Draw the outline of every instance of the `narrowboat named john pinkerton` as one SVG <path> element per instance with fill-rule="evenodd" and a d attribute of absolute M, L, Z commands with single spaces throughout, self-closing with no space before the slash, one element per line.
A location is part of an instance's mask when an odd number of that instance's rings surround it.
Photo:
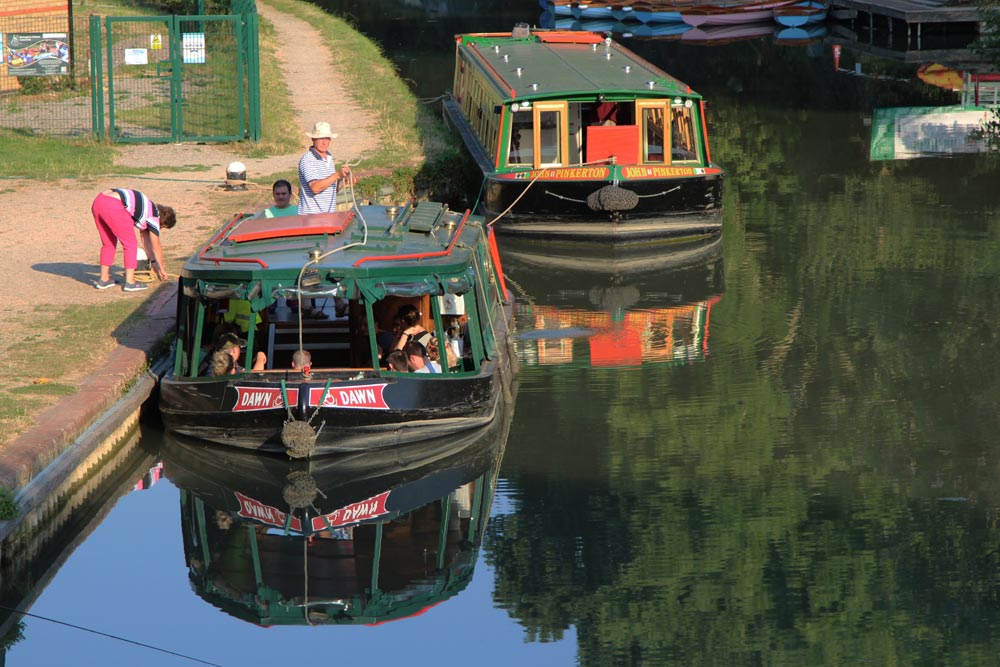
<path fill-rule="evenodd" d="M 533 30 L 520 23 L 511 33 L 464 34 L 456 36 L 456 62 L 452 94 L 444 100 L 444 111 L 484 175 L 480 200 L 481 212 L 503 233 L 537 237 L 605 241 L 688 240 L 720 231 L 723 170 L 711 161 L 703 97 L 688 86 L 615 42 L 603 33 Z"/>

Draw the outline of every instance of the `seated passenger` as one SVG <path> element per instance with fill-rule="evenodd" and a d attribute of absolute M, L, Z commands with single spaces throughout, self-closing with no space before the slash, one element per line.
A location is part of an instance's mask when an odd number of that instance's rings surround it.
<path fill-rule="evenodd" d="M 216 351 L 212 356 L 210 365 L 208 375 L 217 377 L 226 375 L 235 374 L 236 370 L 236 364 L 234 359 L 228 352 L 220 351 Z"/>
<path fill-rule="evenodd" d="M 386 365 L 389 370 L 400 372 L 409 372 L 410 370 L 409 363 L 406 354 L 403 350 L 393 350 L 386 355 Z"/>
<path fill-rule="evenodd" d="M 288 180 L 279 179 L 272 185 L 273 206 L 264 209 L 264 217 L 269 218 L 288 216 L 298 214 L 298 207 L 291 204 L 292 187 Z"/>
<path fill-rule="evenodd" d="M 436 362 L 431 360 L 425 356 L 425 348 L 414 340 L 405 345 L 403 349 L 407 357 L 411 371 L 415 373 L 441 373 L 441 366 Z"/>
<path fill-rule="evenodd" d="M 406 344 L 410 342 L 414 342 L 418 343 L 426 349 L 430 343 L 432 336 L 420 323 L 421 313 L 413 304 L 407 304 L 400 307 L 397 316 L 401 321 L 403 329 L 394 346 L 394 349 L 403 349 Z"/>
<path fill-rule="evenodd" d="M 438 346 L 438 342 L 435 337 L 431 342 L 426 351 L 426 357 L 440 368 L 440 352 Z M 446 345 L 447 361 L 447 368 L 453 368 L 457 366 L 461 363 L 460 357 L 455 353 L 450 345 Z"/>
<path fill-rule="evenodd" d="M 249 301 L 238 299 L 230 299 L 227 309 L 223 317 L 225 323 L 235 324 L 245 336 L 249 331 L 250 323 L 252 318 L 255 327 L 261 324 L 262 318 L 260 314 L 252 312 L 251 305 Z"/>
<path fill-rule="evenodd" d="M 375 338 L 380 362 L 385 362 L 389 353 L 394 350 L 395 343 L 402 331 L 402 324 L 397 315 L 392 321 L 391 329 L 387 330 L 382 327 L 380 323 L 376 320 L 376 331 Z M 367 328 L 364 332 L 367 333 Z"/>
<path fill-rule="evenodd" d="M 216 350 L 213 354 L 208 374 L 212 376 L 243 373 L 245 369 L 238 363 L 242 350 L 246 345 L 246 341 L 228 332 L 220 337 Z M 266 354 L 262 351 L 258 351 L 255 356 L 254 362 L 251 371 L 263 371 L 266 366 Z M 231 367 L 224 357 L 230 357 L 232 362 Z"/>
<path fill-rule="evenodd" d="M 309 351 L 302 349 L 294 351 L 291 363 L 292 369 L 301 371 L 304 376 L 310 375 L 311 371 L 311 354 Z"/>

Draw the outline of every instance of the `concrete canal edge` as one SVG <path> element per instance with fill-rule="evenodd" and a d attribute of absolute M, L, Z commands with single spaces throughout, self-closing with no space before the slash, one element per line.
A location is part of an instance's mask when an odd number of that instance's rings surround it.
<path fill-rule="evenodd" d="M 79 393 L 65 397 L 39 415 L 36 426 L 11 443 L 0 458 L 0 483 L 17 491 L 14 500 L 19 511 L 16 518 L 0 522 L 0 544 L 21 528 L 30 530 L 43 522 L 47 514 L 58 509 L 62 498 L 87 477 L 89 471 L 120 444 L 128 440 L 136 431 L 143 405 L 154 393 L 159 378 L 166 369 L 167 361 L 154 358 L 161 351 L 163 338 L 174 329 L 177 286 L 161 286 L 151 297 L 145 318 L 122 338 L 119 346 L 107 356 L 103 365 L 81 380 Z"/>

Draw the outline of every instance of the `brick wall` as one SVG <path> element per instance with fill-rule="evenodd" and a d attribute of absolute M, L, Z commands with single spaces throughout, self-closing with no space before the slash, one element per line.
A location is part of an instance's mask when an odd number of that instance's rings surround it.
<path fill-rule="evenodd" d="M 69 16 L 70 0 L 4 0 L 0 5 L 0 32 L 3 36 L 2 50 L 3 60 L 0 64 L 0 92 L 16 90 L 20 87 L 18 77 L 11 75 L 8 63 L 9 53 L 6 43 L 8 34 L 16 33 L 70 33 Z"/>

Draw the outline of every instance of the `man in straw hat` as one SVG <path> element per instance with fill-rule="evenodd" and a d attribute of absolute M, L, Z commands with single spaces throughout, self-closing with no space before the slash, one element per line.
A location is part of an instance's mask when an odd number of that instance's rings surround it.
<path fill-rule="evenodd" d="M 346 165 L 339 170 L 336 169 L 333 159 L 329 152 L 330 141 L 338 135 L 332 133 L 329 122 L 315 122 L 312 132 L 306 134 L 312 141 L 312 145 L 299 161 L 298 170 L 300 185 L 300 190 L 298 210 L 299 214 L 335 212 L 336 208 L 336 193 L 350 175 L 350 169 Z"/>

